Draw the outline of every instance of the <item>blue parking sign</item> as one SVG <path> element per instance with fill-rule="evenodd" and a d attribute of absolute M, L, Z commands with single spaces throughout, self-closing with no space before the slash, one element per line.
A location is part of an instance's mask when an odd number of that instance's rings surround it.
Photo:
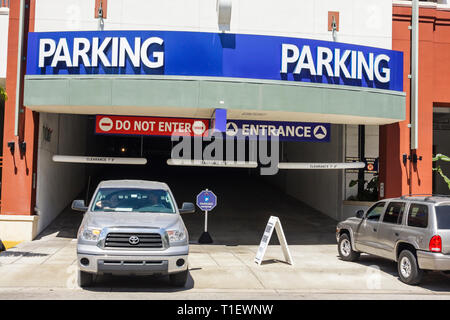
<path fill-rule="evenodd" d="M 197 196 L 197 198 L 196 203 L 199 208 L 204 211 L 211 211 L 217 204 L 217 198 L 215 194 L 212 191 L 208 190 L 202 190 Z"/>

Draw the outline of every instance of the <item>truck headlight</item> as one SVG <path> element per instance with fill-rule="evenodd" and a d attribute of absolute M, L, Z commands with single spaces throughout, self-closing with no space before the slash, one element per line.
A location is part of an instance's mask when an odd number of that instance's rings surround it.
<path fill-rule="evenodd" d="M 93 228 L 85 228 L 87 229 L 83 229 L 81 233 L 83 240 L 92 241 L 98 241 L 100 233 L 101 233 L 101 229 Z"/>
<path fill-rule="evenodd" d="M 186 239 L 186 234 L 184 231 L 180 230 L 168 230 L 167 233 L 169 238 L 169 242 L 177 242 L 182 241 Z"/>

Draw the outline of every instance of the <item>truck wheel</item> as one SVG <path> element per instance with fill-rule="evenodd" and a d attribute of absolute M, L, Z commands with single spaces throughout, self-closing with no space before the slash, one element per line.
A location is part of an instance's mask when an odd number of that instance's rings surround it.
<path fill-rule="evenodd" d="M 410 285 L 414 285 L 419 284 L 423 276 L 423 270 L 420 269 L 418 265 L 417 260 L 414 254 L 409 250 L 404 250 L 399 254 L 398 265 L 398 273 L 401 280 L 403 282 Z"/>
<path fill-rule="evenodd" d="M 339 238 L 338 248 L 338 252 L 341 259 L 345 261 L 355 261 L 359 259 L 360 255 L 360 253 L 353 250 L 350 238 L 347 234 L 342 234 Z"/>
<path fill-rule="evenodd" d="M 91 286 L 93 282 L 93 274 L 81 271 L 80 269 L 78 272 L 78 285 L 82 288 Z"/>
<path fill-rule="evenodd" d="M 188 275 L 188 270 L 186 270 L 181 272 L 172 274 L 169 275 L 170 282 L 172 286 L 180 287 L 184 287 L 187 281 Z"/>

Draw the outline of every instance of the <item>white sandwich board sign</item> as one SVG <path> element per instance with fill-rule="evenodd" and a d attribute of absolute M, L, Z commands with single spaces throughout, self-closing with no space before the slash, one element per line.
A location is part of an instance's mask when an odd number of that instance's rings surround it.
<path fill-rule="evenodd" d="M 255 262 L 260 266 L 264 256 L 268 245 L 270 241 L 273 231 L 275 228 L 286 262 L 292 265 L 294 264 L 288 246 L 279 218 L 271 215 L 267 224 L 262 238 L 255 258 Z"/>

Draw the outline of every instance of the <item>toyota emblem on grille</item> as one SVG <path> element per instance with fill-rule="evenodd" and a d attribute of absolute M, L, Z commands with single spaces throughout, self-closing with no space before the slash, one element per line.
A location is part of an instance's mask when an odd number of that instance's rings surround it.
<path fill-rule="evenodd" d="M 130 235 L 129 242 L 131 245 L 136 245 L 138 244 L 140 240 L 138 239 L 140 238 L 135 235 L 132 235 L 131 237 Z"/>

